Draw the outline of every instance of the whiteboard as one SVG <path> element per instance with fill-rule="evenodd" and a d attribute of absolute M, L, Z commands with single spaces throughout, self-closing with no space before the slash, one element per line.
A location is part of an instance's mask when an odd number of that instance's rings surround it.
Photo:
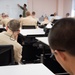
<path fill-rule="evenodd" d="M 0 14 L 3 13 L 4 13 L 8 14 L 10 18 L 19 18 L 19 15 L 22 14 L 23 10 L 18 7 L 17 4 L 21 4 L 19 5 L 23 6 L 23 4 L 27 4 L 27 0 L 0 0 Z"/>

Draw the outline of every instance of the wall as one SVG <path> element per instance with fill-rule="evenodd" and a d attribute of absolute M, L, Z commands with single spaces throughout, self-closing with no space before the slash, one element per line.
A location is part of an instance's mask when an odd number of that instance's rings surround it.
<path fill-rule="evenodd" d="M 0 0 L 0 13 L 6 12 L 4 13 L 6 13 L 12 18 L 18 18 L 20 13 L 21 14 L 22 14 L 22 10 L 16 5 L 19 4 L 23 6 L 24 3 L 27 3 L 27 0 Z"/>
<path fill-rule="evenodd" d="M 0 0 L 0 13 L 4 12 L 8 14 L 10 17 L 15 18 L 19 18 L 19 14 L 22 14 L 22 10 L 16 5 L 19 4 L 23 6 L 24 3 L 28 4 L 27 5 L 28 10 L 32 12 L 33 11 L 37 12 L 36 13 L 36 16 L 39 17 L 42 15 L 46 16 L 44 15 L 46 14 L 48 16 L 53 13 L 56 12 L 57 12 L 59 16 L 66 16 L 64 15 L 68 12 L 71 13 L 72 4 L 72 0 Z"/>
<path fill-rule="evenodd" d="M 28 0 L 27 4 L 28 2 L 28 8 L 31 12 L 34 11 L 36 12 L 36 16 L 39 17 L 42 15 L 45 15 L 43 16 L 47 15 L 48 16 L 53 13 L 56 12 L 56 7 L 57 9 L 56 5 L 56 1 L 58 0 Z"/>
<path fill-rule="evenodd" d="M 35 11 L 36 12 L 36 16 L 39 17 L 42 15 L 46 15 L 45 14 L 48 16 L 52 13 L 57 12 L 59 16 L 60 16 L 64 17 L 67 12 L 71 13 L 72 4 L 72 0 L 28 0 L 27 3 L 28 3 L 28 7 L 29 11 L 32 11 L 30 12 Z"/>
<path fill-rule="evenodd" d="M 65 0 L 64 3 L 64 14 L 63 14 L 65 17 L 66 13 L 70 12 L 69 13 L 71 14 L 72 9 L 71 11 L 72 7 L 72 0 Z"/>
<path fill-rule="evenodd" d="M 63 17 L 64 7 L 64 0 L 58 0 L 58 15 Z"/>

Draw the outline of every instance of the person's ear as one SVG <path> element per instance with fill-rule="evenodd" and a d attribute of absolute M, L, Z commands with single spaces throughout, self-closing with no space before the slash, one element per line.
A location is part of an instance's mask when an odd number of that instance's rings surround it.
<path fill-rule="evenodd" d="M 19 35 L 20 31 L 20 30 L 18 30 L 17 32 Z"/>
<path fill-rule="evenodd" d="M 66 60 L 66 57 L 65 52 L 60 51 L 56 50 L 54 51 L 56 56 L 62 60 Z"/>
<path fill-rule="evenodd" d="M 20 30 L 17 31 L 20 33 Z"/>
<path fill-rule="evenodd" d="M 8 26 L 6 26 L 6 30 L 8 30 Z"/>

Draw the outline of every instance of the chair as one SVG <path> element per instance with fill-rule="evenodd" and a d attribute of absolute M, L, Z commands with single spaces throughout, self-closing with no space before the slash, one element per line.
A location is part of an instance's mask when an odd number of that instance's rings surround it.
<path fill-rule="evenodd" d="M 26 60 L 25 61 L 24 63 L 35 63 L 35 62 L 37 59 L 36 54 L 36 50 L 32 45 L 31 43 L 31 45 L 30 44 L 24 45 L 23 48 L 22 57 L 22 61 Z"/>
<path fill-rule="evenodd" d="M 52 23 L 54 24 L 60 19 L 54 19 Z"/>
<path fill-rule="evenodd" d="M 0 28 L 0 32 L 5 31 L 7 30 L 4 28 Z"/>
<path fill-rule="evenodd" d="M 14 63 L 13 48 L 13 45 L 0 45 L 0 66 L 13 65 Z"/>
<path fill-rule="evenodd" d="M 46 24 L 42 25 L 39 25 L 39 28 L 44 28 L 48 25 Z"/>
<path fill-rule="evenodd" d="M 22 58 L 23 62 L 25 60 L 24 64 L 25 63 L 32 63 L 39 62 L 37 60 L 36 53 L 36 49 L 33 45 L 37 40 L 36 41 L 35 37 L 30 37 L 26 36 L 25 38 L 25 42 L 24 40 L 25 44 L 23 45 Z"/>
<path fill-rule="evenodd" d="M 23 24 L 22 29 L 36 29 L 36 28 L 33 24 L 32 26 L 30 25 L 24 25 Z"/>

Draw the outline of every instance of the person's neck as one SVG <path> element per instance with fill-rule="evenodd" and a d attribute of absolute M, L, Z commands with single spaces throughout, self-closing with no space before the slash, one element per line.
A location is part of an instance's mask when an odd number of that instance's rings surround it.
<path fill-rule="evenodd" d="M 11 35 L 14 33 L 10 30 L 8 29 L 7 29 L 7 33 Z"/>
<path fill-rule="evenodd" d="M 75 59 L 74 61 L 75 57 L 70 59 L 69 63 L 70 71 L 70 75 L 75 75 Z"/>
<path fill-rule="evenodd" d="M 14 33 L 10 30 L 8 28 L 7 33 L 10 34 L 13 39 L 16 39 L 14 37 Z"/>

